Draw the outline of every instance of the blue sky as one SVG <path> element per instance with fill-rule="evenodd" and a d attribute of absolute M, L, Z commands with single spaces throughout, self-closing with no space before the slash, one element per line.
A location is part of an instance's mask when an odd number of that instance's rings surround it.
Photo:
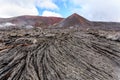
<path fill-rule="evenodd" d="M 74 13 L 76 13 L 90 20 L 96 21 L 94 20 L 101 21 L 119 21 L 120 23 L 120 0 L 0 0 L 0 6 L 1 4 L 0 13 L 0 17 L 6 18 L 11 17 L 25 15 L 32 15 L 47 16 L 64 17 L 64 18 L 69 16 L 70 15 Z"/>
<path fill-rule="evenodd" d="M 37 1 L 37 3 L 36 3 L 36 7 L 38 11 L 40 16 L 41 15 L 41 16 L 43 15 L 43 16 L 54 16 L 54 14 L 57 14 L 55 16 L 58 16 L 58 17 L 67 17 L 72 14 L 72 13 L 71 9 L 70 9 L 72 6 L 71 6 L 72 4 L 68 0 L 45 0 L 45 1 L 41 1 L 41 0 Z M 44 4 L 44 6 L 40 6 Z M 50 3 L 50 4 L 47 4 L 47 3 Z M 52 13 L 55 13 L 52 15 Z M 44 4 L 45 2 L 46 4 Z M 51 6 L 50 8 L 49 6 Z M 48 6 L 48 5 L 50 5 Z M 42 4 L 43 3 L 43 4 Z M 47 4 L 47 5 L 46 4 Z M 48 13 L 48 14 L 47 14 Z M 50 13 L 51 13 L 51 14 Z"/>

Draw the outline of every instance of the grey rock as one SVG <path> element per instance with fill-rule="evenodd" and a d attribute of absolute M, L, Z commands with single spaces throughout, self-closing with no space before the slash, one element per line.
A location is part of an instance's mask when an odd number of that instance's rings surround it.
<path fill-rule="evenodd" d="M 60 31 L 56 35 L 52 35 L 52 37 L 48 39 L 48 36 L 43 36 L 36 38 L 32 37 L 28 38 L 17 38 L 15 42 L 13 42 L 17 45 L 10 48 L 3 50 L 0 51 L 0 80 L 120 80 L 120 43 L 116 41 L 112 40 L 109 40 L 105 37 L 96 36 L 93 34 L 89 34 L 88 32 L 84 32 L 77 30 L 70 31 L 68 30 L 58 30 Z M 23 44 L 27 43 L 32 45 L 26 46 L 18 45 L 22 43 Z M 54 33 L 54 30 L 51 32 Z M 34 42 L 35 39 L 35 44 Z M 56 33 L 56 29 L 55 32 Z"/>

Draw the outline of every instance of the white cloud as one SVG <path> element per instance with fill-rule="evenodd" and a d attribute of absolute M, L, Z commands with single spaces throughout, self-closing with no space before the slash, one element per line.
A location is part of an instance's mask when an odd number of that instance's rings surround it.
<path fill-rule="evenodd" d="M 3 18 L 16 16 L 25 15 L 38 15 L 38 12 L 36 8 L 35 7 L 34 1 L 32 0 L 0 0 L 0 7 L 1 5 L 0 12 L 0 17 L 5 17 Z"/>
<path fill-rule="evenodd" d="M 71 3 L 75 4 L 74 5 L 72 12 L 77 12 L 81 15 L 91 20 L 101 20 L 104 21 L 102 20 L 107 21 L 120 21 L 120 3 L 119 5 L 120 1 L 120 0 L 71 0 Z"/>
<path fill-rule="evenodd" d="M 58 13 L 57 13 L 50 11 L 44 11 L 42 15 L 43 16 L 47 16 L 47 17 L 51 16 L 56 17 L 63 17 Z"/>
<path fill-rule="evenodd" d="M 59 9 L 57 5 L 52 1 L 54 0 L 36 0 L 36 5 L 41 8 L 45 9 L 56 10 L 54 9 Z"/>

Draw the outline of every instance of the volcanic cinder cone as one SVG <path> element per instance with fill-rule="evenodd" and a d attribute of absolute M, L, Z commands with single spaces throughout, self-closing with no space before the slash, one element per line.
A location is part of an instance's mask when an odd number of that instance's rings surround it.
<path fill-rule="evenodd" d="M 79 15 L 75 13 L 70 16 L 64 19 L 60 22 L 57 24 L 56 25 L 57 28 L 64 28 L 77 27 L 81 27 L 82 26 L 83 27 L 88 26 L 92 26 L 92 22 L 86 19 Z"/>

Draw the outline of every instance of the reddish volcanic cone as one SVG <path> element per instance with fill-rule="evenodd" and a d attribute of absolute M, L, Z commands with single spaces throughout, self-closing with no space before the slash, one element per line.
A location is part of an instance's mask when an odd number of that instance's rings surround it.
<path fill-rule="evenodd" d="M 61 28 L 65 27 L 64 28 L 74 27 L 87 26 L 91 26 L 92 25 L 92 21 L 91 23 L 90 21 L 75 13 L 73 14 L 65 19 L 64 19 L 59 23 L 55 26 Z"/>

